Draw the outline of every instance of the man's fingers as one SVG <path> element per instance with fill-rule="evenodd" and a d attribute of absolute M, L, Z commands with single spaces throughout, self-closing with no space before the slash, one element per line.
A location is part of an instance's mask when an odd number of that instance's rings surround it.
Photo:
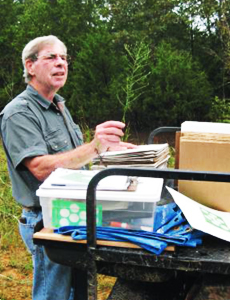
<path fill-rule="evenodd" d="M 108 142 L 112 142 L 119 143 L 120 141 L 120 137 L 118 135 L 110 134 L 101 134 L 97 136 L 97 138 L 100 142 L 104 144 Z"/>
<path fill-rule="evenodd" d="M 124 134 L 122 130 L 115 127 L 108 127 L 110 128 L 105 128 L 97 129 L 95 133 L 98 137 L 100 136 L 105 137 L 107 134 L 108 138 L 110 136 L 115 136 L 122 137 Z"/>
<path fill-rule="evenodd" d="M 120 142 L 120 146 L 123 147 L 125 147 L 127 149 L 134 149 L 138 147 L 137 145 L 131 143 L 125 142 Z"/>
<path fill-rule="evenodd" d="M 124 132 L 122 130 L 125 126 L 125 124 L 121 122 L 117 121 L 108 121 L 103 123 L 96 126 L 95 135 L 95 140 L 96 148 L 99 152 L 103 152 L 107 150 L 109 148 L 119 147 L 120 143 L 121 143 L 120 139 L 124 136 Z M 130 148 L 134 148 L 129 143 L 125 143 L 124 146 L 126 149 Z"/>
<path fill-rule="evenodd" d="M 95 127 L 99 129 L 103 128 L 114 127 L 121 129 L 123 129 L 125 127 L 125 123 L 118 121 L 107 121 L 103 123 L 96 126 L 98 127 Z"/>
<path fill-rule="evenodd" d="M 119 142 L 119 144 L 114 145 L 116 146 L 111 147 L 110 146 L 108 150 L 107 148 L 107 151 L 118 151 L 130 149 L 134 149 L 138 147 L 138 146 L 131 143 L 123 142 Z"/>

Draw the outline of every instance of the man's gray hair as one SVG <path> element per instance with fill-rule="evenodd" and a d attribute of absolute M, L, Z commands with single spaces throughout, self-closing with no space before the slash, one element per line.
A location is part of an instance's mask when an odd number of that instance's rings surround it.
<path fill-rule="evenodd" d="M 38 37 L 30 41 L 24 48 L 22 54 L 22 61 L 24 69 L 24 72 L 23 77 L 25 77 L 25 82 L 28 83 L 32 78 L 27 69 L 26 68 L 25 63 L 27 59 L 35 60 L 37 59 L 36 57 L 41 50 L 46 46 L 49 45 L 53 45 L 58 44 L 62 46 L 63 48 L 64 53 L 67 53 L 67 49 L 64 43 L 55 36 L 51 35 L 47 36 Z"/>

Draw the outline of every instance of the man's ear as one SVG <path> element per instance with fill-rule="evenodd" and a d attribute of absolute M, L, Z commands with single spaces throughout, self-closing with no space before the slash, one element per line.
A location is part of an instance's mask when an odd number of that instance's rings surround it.
<path fill-rule="evenodd" d="M 25 66 L 28 71 L 28 73 L 32 76 L 34 76 L 35 72 L 34 74 L 34 63 L 31 59 L 27 59 L 25 62 Z"/>

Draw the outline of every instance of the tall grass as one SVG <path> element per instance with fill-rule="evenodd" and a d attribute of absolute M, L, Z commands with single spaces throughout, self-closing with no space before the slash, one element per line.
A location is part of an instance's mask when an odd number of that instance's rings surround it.
<path fill-rule="evenodd" d="M 11 184 L 8 173 L 6 159 L 2 144 L 0 143 L 0 248 L 6 248 L 13 243 L 17 242 L 19 237 L 18 232 L 18 219 L 21 213 L 21 209 L 12 196 Z"/>

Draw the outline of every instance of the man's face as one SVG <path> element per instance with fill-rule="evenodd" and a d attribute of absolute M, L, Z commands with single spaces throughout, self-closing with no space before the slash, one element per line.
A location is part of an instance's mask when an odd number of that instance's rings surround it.
<path fill-rule="evenodd" d="M 39 52 L 37 56 L 37 60 L 31 63 L 28 69 L 32 77 L 31 83 L 38 91 L 42 91 L 45 95 L 53 92 L 57 92 L 61 87 L 63 87 L 66 81 L 68 72 L 68 64 L 66 58 L 66 54 L 60 44 L 56 44 L 54 45 L 47 45 Z"/>

